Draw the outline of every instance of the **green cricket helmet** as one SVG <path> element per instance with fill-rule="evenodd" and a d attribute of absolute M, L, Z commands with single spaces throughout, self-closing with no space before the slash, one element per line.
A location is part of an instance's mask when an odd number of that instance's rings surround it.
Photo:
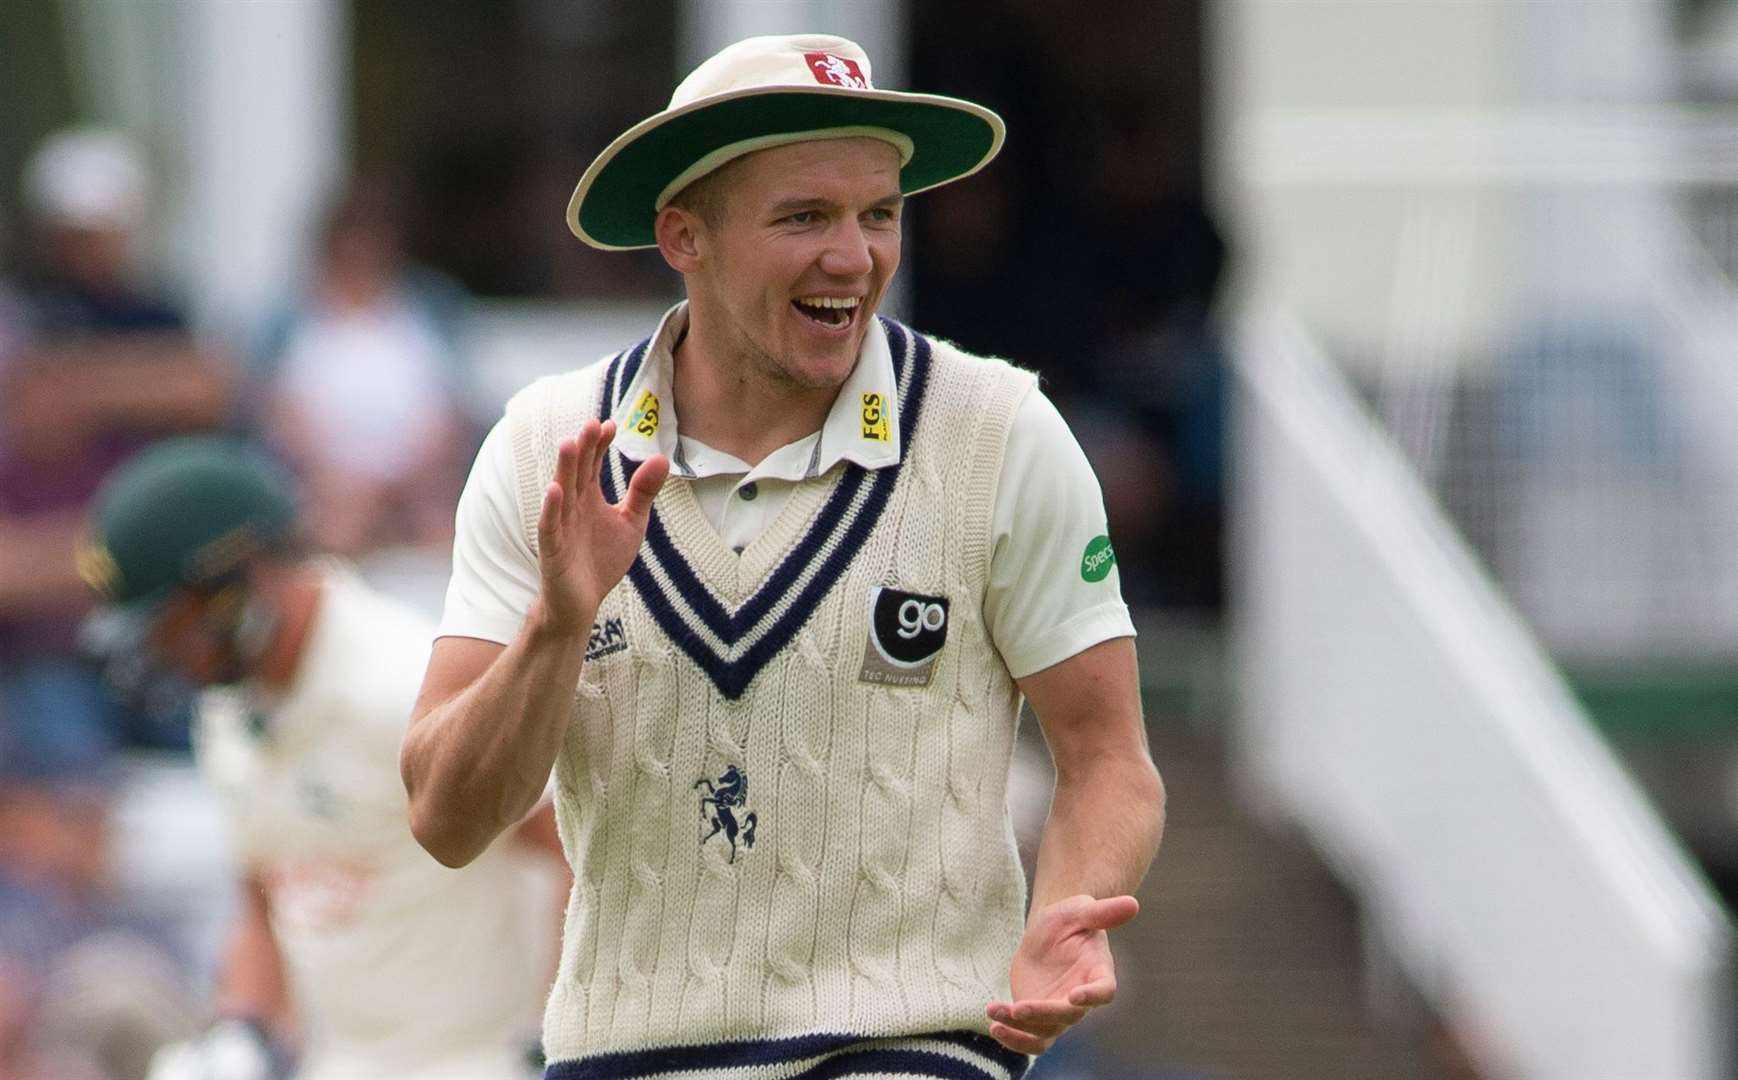
<path fill-rule="evenodd" d="M 248 566 L 259 557 L 288 550 L 295 535 L 295 504 L 289 479 L 267 458 L 245 442 L 222 436 L 180 437 L 155 444 L 126 461 L 106 479 L 93 500 L 77 550 L 78 573 L 106 602 L 87 621 L 82 635 L 87 648 L 110 665 L 111 678 L 125 694 L 137 689 L 131 684 L 156 678 L 144 656 L 149 632 L 165 601 L 179 589 L 240 595 Z M 240 630 L 242 604 L 232 607 L 235 624 L 221 629 L 232 634 Z M 133 674 L 116 680 L 117 664 Z"/>

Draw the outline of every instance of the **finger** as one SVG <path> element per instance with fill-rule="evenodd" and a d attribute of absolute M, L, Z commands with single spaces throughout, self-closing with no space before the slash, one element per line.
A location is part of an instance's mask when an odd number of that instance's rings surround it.
<path fill-rule="evenodd" d="M 1065 1000 L 1018 1001 L 1012 1007 L 1010 1017 L 999 1017 L 1017 1027 L 1037 1034 L 1056 1034 L 1084 1018 L 1088 1009 Z"/>
<path fill-rule="evenodd" d="M 586 478 L 594 474 L 592 460 L 595 455 L 600 426 L 596 419 L 584 421 L 576 440 L 577 452 L 565 481 L 572 492 L 579 493 L 583 491 Z"/>
<path fill-rule="evenodd" d="M 1036 1055 L 1047 1051 L 1054 1040 L 1039 1037 L 998 1022 L 992 1022 L 990 1029 L 990 1036 L 1004 1046 L 1017 1052 Z"/>
<path fill-rule="evenodd" d="M 624 511 L 636 520 L 642 519 L 648 515 L 654 500 L 669 475 L 669 461 L 662 455 L 654 455 L 640 464 L 630 480 L 621 504 Z"/>
<path fill-rule="evenodd" d="M 1069 1000 L 1072 1004 L 1088 1007 L 1097 1007 L 1108 1004 L 1113 1000 L 1116 992 L 1116 982 L 1114 977 L 1107 977 L 1076 988 L 1070 993 Z"/>
<path fill-rule="evenodd" d="M 1125 925 L 1139 914 L 1139 903 L 1134 896 L 1125 895 L 1095 900 L 1081 914 L 1082 921 L 1087 928 L 1093 930 L 1109 930 Z"/>
<path fill-rule="evenodd" d="M 562 439 L 558 444 L 556 462 L 551 481 L 565 488 L 570 488 L 575 464 L 580 452 L 580 438 Z"/>
<path fill-rule="evenodd" d="M 552 557 L 557 552 L 561 513 L 564 502 L 562 485 L 552 480 L 545 491 L 538 524 L 538 542 L 540 554 Z"/>
<path fill-rule="evenodd" d="M 617 429 L 613 420 L 606 420 L 599 426 L 596 445 L 594 454 L 587 463 L 587 469 L 581 478 L 593 488 L 598 486 L 600 470 L 606 458 L 608 449 L 612 442 Z"/>
<path fill-rule="evenodd" d="M 1023 1002 L 1012 1005 L 998 1004 L 990 1006 L 987 1011 L 991 1019 L 1011 1028 L 1039 1038 L 1054 1040 L 1086 1014 L 1086 1009 L 1072 1006 L 1062 1000 L 1041 1003 Z"/>

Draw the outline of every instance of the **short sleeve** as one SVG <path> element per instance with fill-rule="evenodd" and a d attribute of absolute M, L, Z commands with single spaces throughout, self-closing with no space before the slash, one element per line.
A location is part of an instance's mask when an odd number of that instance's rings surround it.
<path fill-rule="evenodd" d="M 1133 625 L 1120 593 L 1120 581 L 1109 539 L 1101 488 L 1081 447 L 1052 403 L 1036 387 L 1023 399 L 1012 424 L 992 514 L 991 565 L 983 612 L 989 635 L 1012 676 L 1019 679 L 1060 662 L 1104 640 L 1135 635 Z"/>
<path fill-rule="evenodd" d="M 452 570 L 437 635 L 470 637 L 507 644 L 514 639 L 537 594 L 540 582 L 537 560 L 522 528 L 514 457 L 505 420 L 491 430 L 479 450 L 457 507 Z"/>

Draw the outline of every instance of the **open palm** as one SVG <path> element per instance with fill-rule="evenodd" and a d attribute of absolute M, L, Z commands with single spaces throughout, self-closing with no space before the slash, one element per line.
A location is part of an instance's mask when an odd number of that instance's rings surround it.
<path fill-rule="evenodd" d="M 1081 1020 L 1090 1009 L 1111 1002 L 1116 990 L 1115 969 L 1106 931 L 1127 923 L 1138 914 L 1139 904 L 1132 895 L 1098 899 L 1082 894 L 1053 903 L 1032 915 L 1009 970 L 1013 1001 L 992 1003 L 986 1010 L 992 1021 L 991 1036 L 1012 1049 L 1033 1055 L 1047 1050 L 1066 1029 Z"/>
<path fill-rule="evenodd" d="M 577 437 L 560 442 L 554 473 L 545 490 L 539 520 L 538 543 L 544 625 L 561 632 L 588 633 L 600 602 L 628 571 L 644 539 L 652 503 L 668 475 L 668 462 L 661 454 L 648 459 L 636 470 L 620 503 L 611 504 L 602 496 L 598 474 L 616 430 L 614 421 L 587 420 Z"/>

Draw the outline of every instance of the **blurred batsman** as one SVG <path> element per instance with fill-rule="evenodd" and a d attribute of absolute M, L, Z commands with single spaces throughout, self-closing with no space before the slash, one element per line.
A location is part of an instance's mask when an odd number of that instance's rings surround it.
<path fill-rule="evenodd" d="M 218 977 L 213 1024 L 200 1040 L 165 1049 L 154 1062 L 153 1080 L 342 1080 L 383 1077 L 521 1080 L 533 1066 L 527 1060 L 537 1008 L 552 969 L 559 850 L 548 805 L 541 806 L 462 873 L 445 869 L 419 847 L 409 831 L 396 757 L 434 630 L 419 615 L 371 591 L 343 564 L 306 554 L 286 483 L 271 466 L 241 443 L 207 436 L 164 442 L 123 464 L 98 493 L 79 555 L 81 573 L 108 601 L 87 630 L 124 688 L 150 693 L 176 686 L 199 690 L 194 743 L 200 771 L 217 790 L 232 827 L 244 876 L 240 909 Z"/>
<path fill-rule="evenodd" d="M 1162 829 L 1162 788 L 1144 739 L 1130 617 L 1122 599 L 1099 486 L 1075 439 L 1027 371 L 959 349 L 877 314 L 899 264 L 905 196 L 975 173 L 998 152 L 1004 127 L 993 111 L 957 99 L 875 89 L 868 57 L 850 40 L 818 35 L 745 39 L 707 60 L 677 87 L 669 108 L 618 137 L 583 174 L 568 210 L 569 229 L 599 249 L 657 248 L 687 292 L 640 344 L 520 391 L 480 451 L 460 502 L 446 611 L 401 758 L 416 836 L 446 864 L 468 864 L 537 802 L 553 767 L 560 830 L 575 881 L 543 1034 L 552 1080 L 742 1075 L 760 1078 L 888 1075 L 1008 1080 L 1117 990 L 1108 931 L 1129 921 Z M 1031 701 L 1057 763 L 1058 786 L 1039 848 L 1030 909 L 1005 797 L 1022 696 Z"/>

